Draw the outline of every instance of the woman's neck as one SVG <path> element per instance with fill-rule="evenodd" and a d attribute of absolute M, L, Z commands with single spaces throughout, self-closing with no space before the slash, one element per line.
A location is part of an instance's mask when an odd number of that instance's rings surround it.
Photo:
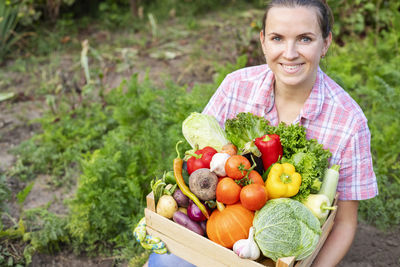
<path fill-rule="evenodd" d="M 293 104 L 295 103 L 300 104 L 304 104 L 307 99 L 312 91 L 312 86 L 311 88 L 299 87 L 293 87 L 280 85 L 279 83 L 275 83 L 274 94 L 275 94 L 275 98 L 288 103 L 289 104 Z"/>
<path fill-rule="evenodd" d="M 275 95 L 275 103 L 279 118 L 279 122 L 285 122 L 286 124 L 290 124 L 294 122 L 300 113 L 302 109 L 312 90 L 315 79 L 312 85 L 294 86 L 288 86 L 275 81 L 274 93 Z"/>

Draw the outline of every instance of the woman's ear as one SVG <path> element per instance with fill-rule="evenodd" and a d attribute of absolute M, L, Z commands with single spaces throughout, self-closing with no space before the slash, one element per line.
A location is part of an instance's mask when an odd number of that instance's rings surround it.
<path fill-rule="evenodd" d="M 260 41 L 264 55 L 266 52 L 266 50 L 264 42 L 265 41 L 265 37 L 262 29 L 260 32 Z"/>
<path fill-rule="evenodd" d="M 325 38 L 324 42 L 324 46 L 322 51 L 322 55 L 325 56 L 331 44 L 332 40 L 332 34 L 333 33 L 329 32 L 329 36 L 328 34 L 327 38 Z"/>

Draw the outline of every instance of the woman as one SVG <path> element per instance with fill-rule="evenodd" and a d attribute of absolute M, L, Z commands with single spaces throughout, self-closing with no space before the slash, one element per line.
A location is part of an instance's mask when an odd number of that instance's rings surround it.
<path fill-rule="evenodd" d="M 298 123 L 307 128 L 307 138 L 316 139 L 333 153 L 330 163 L 341 165 L 338 188 L 339 196 L 337 215 L 333 229 L 316 259 L 313 266 L 336 266 L 350 249 L 357 227 L 358 201 L 374 197 L 378 194 L 376 179 L 373 169 L 370 151 L 370 134 L 366 119 L 361 109 L 351 97 L 319 68 L 320 59 L 325 56 L 332 40 L 331 26 L 333 21 L 331 11 L 325 1 L 313 0 L 273 0 L 268 4 L 263 21 L 263 28 L 260 34 L 260 40 L 267 64 L 238 70 L 228 75 L 224 80 L 205 108 L 203 113 L 215 116 L 222 127 L 226 120 L 235 117 L 238 112 L 249 112 L 267 118 L 273 126 L 283 122 L 287 124 Z"/>

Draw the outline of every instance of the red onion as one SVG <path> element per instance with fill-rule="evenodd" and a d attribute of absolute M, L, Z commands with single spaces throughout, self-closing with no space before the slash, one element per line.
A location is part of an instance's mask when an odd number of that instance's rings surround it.
<path fill-rule="evenodd" d="M 191 199 L 189 202 L 189 204 L 187 210 L 187 214 L 191 220 L 199 222 L 206 220 L 206 218 L 201 211 L 197 206 Z M 210 209 L 207 207 L 206 207 L 209 213 L 210 213 Z"/>

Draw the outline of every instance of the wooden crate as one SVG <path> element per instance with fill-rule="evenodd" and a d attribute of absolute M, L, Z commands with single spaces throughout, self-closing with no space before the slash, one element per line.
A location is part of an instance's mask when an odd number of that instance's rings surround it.
<path fill-rule="evenodd" d="M 156 213 L 153 192 L 146 196 L 147 204 L 147 208 L 145 208 L 145 214 L 148 234 L 158 237 L 166 244 L 168 251 L 176 255 L 197 266 L 202 267 L 236 266 L 261 267 L 267 266 L 270 267 L 303 267 L 310 266 L 316 256 L 324 243 L 332 228 L 336 214 L 336 210 L 332 211 L 322 228 L 322 233 L 316 248 L 310 256 L 303 260 L 299 261 L 295 261 L 295 257 L 280 258 L 275 262 L 265 257 L 261 257 L 256 261 L 241 258 L 235 254 L 232 250 L 226 248 L 212 241 L 205 237 L 201 236 L 170 220 Z"/>

